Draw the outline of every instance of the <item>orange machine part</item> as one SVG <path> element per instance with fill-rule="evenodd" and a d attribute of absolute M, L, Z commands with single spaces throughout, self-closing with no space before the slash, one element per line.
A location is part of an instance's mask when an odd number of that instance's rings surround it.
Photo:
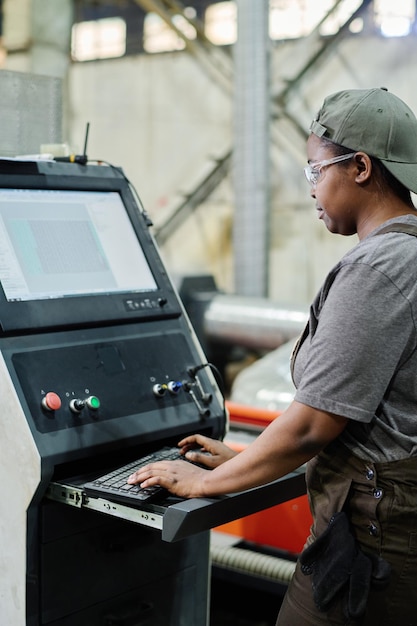
<path fill-rule="evenodd" d="M 256 426 L 264 428 L 266 426 L 277 417 L 281 414 L 279 411 L 274 411 L 243 405 L 229 401 L 227 401 L 226 406 L 229 412 L 231 423 L 247 424 L 251 426 Z"/>
<path fill-rule="evenodd" d="M 306 494 L 287 502 L 220 526 L 216 530 L 240 537 L 248 541 L 290 552 L 296 554 L 300 553 L 308 535 L 312 520 Z M 227 402 L 231 425 L 245 424 L 263 428 L 278 417 L 280 413 Z M 229 435 L 228 445 L 239 451 L 243 446 L 233 443 L 233 431 Z"/>

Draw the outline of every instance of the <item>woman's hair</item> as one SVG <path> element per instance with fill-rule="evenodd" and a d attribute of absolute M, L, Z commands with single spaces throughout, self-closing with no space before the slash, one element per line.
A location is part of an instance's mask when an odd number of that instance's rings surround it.
<path fill-rule="evenodd" d="M 378 185 L 382 191 L 389 188 L 391 192 L 404 202 L 412 205 L 411 195 L 410 190 L 405 187 L 399 180 L 394 177 L 384 165 L 381 160 L 369 155 L 372 163 L 373 169 L 376 175 Z M 334 156 L 338 156 L 354 152 L 354 150 L 333 142 L 325 137 L 321 137 L 321 141 L 333 152 Z M 347 165 L 347 163 L 341 162 L 341 165 Z"/>

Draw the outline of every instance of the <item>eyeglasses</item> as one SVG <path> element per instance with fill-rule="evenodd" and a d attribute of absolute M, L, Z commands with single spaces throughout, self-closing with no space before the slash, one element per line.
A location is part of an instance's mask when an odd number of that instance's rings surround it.
<path fill-rule="evenodd" d="M 304 168 L 304 172 L 307 180 L 311 186 L 315 186 L 319 179 L 321 174 L 321 170 L 323 167 L 347 160 L 353 157 L 357 153 L 350 153 L 335 157 L 330 159 L 317 162 L 308 165 Z"/>

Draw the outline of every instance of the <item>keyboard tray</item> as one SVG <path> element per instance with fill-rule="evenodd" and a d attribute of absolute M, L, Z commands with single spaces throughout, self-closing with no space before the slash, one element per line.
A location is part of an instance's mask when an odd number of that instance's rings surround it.
<path fill-rule="evenodd" d="M 197 533 L 205 531 L 223 524 L 303 495 L 306 491 L 304 469 L 300 469 L 266 485 L 234 494 L 212 498 L 196 498 L 183 500 L 170 496 L 156 503 L 139 504 L 135 506 L 118 503 L 107 498 L 93 497 L 86 494 L 82 486 L 88 481 L 81 477 L 50 483 L 46 494 L 47 498 L 72 506 L 94 510 L 109 515 L 115 516 L 145 526 L 160 530 L 162 541 L 175 542 Z"/>

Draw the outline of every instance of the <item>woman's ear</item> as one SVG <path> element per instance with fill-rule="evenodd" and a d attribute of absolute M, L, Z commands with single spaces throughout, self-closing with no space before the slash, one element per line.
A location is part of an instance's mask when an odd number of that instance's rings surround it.
<path fill-rule="evenodd" d="M 362 184 L 366 182 L 370 179 L 372 171 L 372 162 L 370 157 L 366 153 L 362 152 L 357 152 L 354 157 L 354 161 L 356 168 L 356 175 L 355 180 L 358 184 Z"/>

